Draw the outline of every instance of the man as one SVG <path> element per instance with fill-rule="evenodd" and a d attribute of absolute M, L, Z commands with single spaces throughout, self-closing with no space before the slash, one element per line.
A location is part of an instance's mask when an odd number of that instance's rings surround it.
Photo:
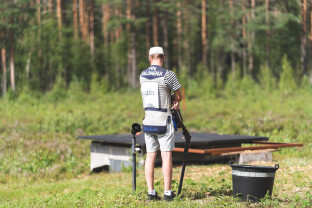
<path fill-rule="evenodd" d="M 174 72 L 162 68 L 165 58 L 163 50 L 161 47 L 152 47 L 149 51 L 149 62 L 152 65 L 142 72 L 140 76 L 141 94 L 142 94 L 143 106 L 145 110 L 145 117 L 143 121 L 143 131 L 145 135 L 146 150 L 147 152 L 145 164 L 145 172 L 148 189 L 148 200 L 159 200 L 160 198 L 154 188 L 154 166 L 157 152 L 160 148 L 162 161 L 162 170 L 164 178 L 164 199 L 167 201 L 171 201 L 176 195 L 171 191 L 172 173 L 172 151 L 175 147 L 175 143 L 174 130 L 171 111 L 170 108 L 172 102 L 172 109 L 179 109 L 179 103 L 182 98 L 180 90 L 181 86 Z M 171 97 L 171 90 L 174 93 Z"/>

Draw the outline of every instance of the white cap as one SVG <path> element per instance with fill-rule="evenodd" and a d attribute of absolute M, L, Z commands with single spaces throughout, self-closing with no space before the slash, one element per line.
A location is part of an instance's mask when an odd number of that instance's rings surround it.
<path fill-rule="evenodd" d="M 153 55 L 154 54 L 160 54 L 164 55 L 164 52 L 162 47 L 155 46 L 157 47 L 151 47 L 149 51 L 149 56 Z"/>

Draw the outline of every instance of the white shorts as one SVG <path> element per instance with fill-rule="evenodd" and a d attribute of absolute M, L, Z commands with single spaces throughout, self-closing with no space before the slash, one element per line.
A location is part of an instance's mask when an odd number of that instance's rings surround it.
<path fill-rule="evenodd" d="M 164 134 L 159 135 L 153 134 L 149 134 L 145 133 L 146 152 L 155 152 L 160 149 L 162 151 L 172 151 L 175 147 L 175 133 L 172 120 L 171 120 L 170 124 L 167 124 L 167 132 Z"/>

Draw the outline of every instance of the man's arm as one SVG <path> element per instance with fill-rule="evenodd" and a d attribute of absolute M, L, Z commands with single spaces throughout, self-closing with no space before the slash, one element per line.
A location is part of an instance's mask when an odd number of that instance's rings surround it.
<path fill-rule="evenodd" d="M 182 99 L 182 95 L 181 94 L 180 89 L 177 90 L 173 92 L 175 93 L 172 95 L 172 102 L 173 104 L 172 109 L 177 110 L 179 109 L 179 103 Z"/>
<path fill-rule="evenodd" d="M 182 99 L 182 96 L 180 90 L 181 86 L 174 72 L 168 70 L 165 75 L 164 80 L 165 82 L 168 86 L 174 93 L 171 97 L 172 103 L 173 104 L 172 109 L 177 110 L 179 109 L 179 103 Z"/>

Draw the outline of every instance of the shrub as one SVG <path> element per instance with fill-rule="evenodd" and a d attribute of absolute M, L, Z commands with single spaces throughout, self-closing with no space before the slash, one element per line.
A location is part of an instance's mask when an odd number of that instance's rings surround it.
<path fill-rule="evenodd" d="M 47 97 L 49 101 L 55 102 L 65 98 L 67 94 L 66 89 L 65 82 L 61 76 L 58 76 L 54 85 L 53 86 L 52 90 L 47 93 Z"/>
<path fill-rule="evenodd" d="M 107 79 L 104 78 L 100 79 L 97 73 L 93 73 L 92 75 L 91 82 L 91 88 L 90 93 L 97 96 L 102 94 L 108 91 L 109 85 L 109 83 Z"/>
<path fill-rule="evenodd" d="M 226 94 L 227 93 L 231 95 L 236 95 L 238 90 L 240 80 L 239 80 L 236 75 L 236 77 L 235 78 L 233 73 L 231 73 L 228 77 L 225 87 Z"/>
<path fill-rule="evenodd" d="M 279 89 L 285 92 L 286 93 L 288 93 L 296 89 L 297 88 L 294 77 L 294 72 L 287 58 L 287 55 L 284 55 L 282 61 L 282 72 L 280 78 L 279 85 Z"/>
<path fill-rule="evenodd" d="M 301 81 L 301 89 L 303 89 L 309 91 L 311 90 L 311 85 L 310 80 L 308 76 L 304 75 Z"/>
<path fill-rule="evenodd" d="M 262 65 L 260 68 L 260 72 L 259 81 L 262 89 L 264 89 L 266 91 L 270 91 L 276 88 L 276 84 L 275 86 L 276 81 L 275 78 L 274 78 L 270 68 L 266 65 Z"/>

